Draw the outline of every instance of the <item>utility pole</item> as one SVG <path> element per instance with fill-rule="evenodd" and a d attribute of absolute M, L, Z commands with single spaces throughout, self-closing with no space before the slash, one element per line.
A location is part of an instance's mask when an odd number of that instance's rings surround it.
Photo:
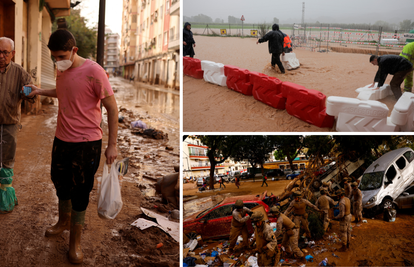
<path fill-rule="evenodd" d="M 96 62 L 103 67 L 104 67 L 104 52 L 105 24 L 105 0 L 100 0 L 99 12 L 98 31 L 97 56 L 96 61 Z"/>
<path fill-rule="evenodd" d="M 304 25 L 305 13 L 305 2 L 303 2 L 302 5 L 302 22 L 301 20 L 302 26 Z"/>

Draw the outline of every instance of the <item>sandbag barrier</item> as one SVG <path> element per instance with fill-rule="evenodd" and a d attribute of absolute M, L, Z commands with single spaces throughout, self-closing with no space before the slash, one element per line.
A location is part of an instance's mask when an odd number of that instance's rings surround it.
<path fill-rule="evenodd" d="M 189 57 L 183 57 L 183 71 L 184 75 L 190 76 L 197 79 L 203 79 L 203 71 L 201 65 L 201 61 L 198 59 L 193 58 Z"/>

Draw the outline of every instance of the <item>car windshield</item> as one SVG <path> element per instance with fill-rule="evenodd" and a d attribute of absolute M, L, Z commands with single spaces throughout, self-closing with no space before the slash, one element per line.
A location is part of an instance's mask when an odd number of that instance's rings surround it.
<path fill-rule="evenodd" d="M 372 190 L 380 188 L 382 185 L 383 177 L 384 175 L 384 171 L 380 172 L 365 173 L 361 179 L 360 187 L 360 190 Z"/>
<path fill-rule="evenodd" d="M 219 202 L 219 203 L 203 211 L 199 214 L 198 214 L 196 218 L 202 217 L 203 216 L 208 212 L 216 207 L 222 203 L 222 201 Z"/>

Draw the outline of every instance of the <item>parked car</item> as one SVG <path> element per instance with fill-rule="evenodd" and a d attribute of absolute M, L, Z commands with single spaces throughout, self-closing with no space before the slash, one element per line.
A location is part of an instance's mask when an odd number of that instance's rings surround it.
<path fill-rule="evenodd" d="M 289 168 L 288 168 L 284 170 L 284 175 L 292 174 L 293 173 L 291 169 Z"/>
<path fill-rule="evenodd" d="M 414 151 L 410 148 L 406 147 L 391 151 L 385 154 L 372 163 L 366 170 L 362 176 L 359 187 L 363 195 L 362 205 L 365 210 L 373 209 L 374 208 L 382 210 L 384 208 L 392 207 L 394 200 L 400 196 L 404 191 L 414 180 Z"/>
<path fill-rule="evenodd" d="M 243 200 L 245 206 L 250 209 L 258 205 L 262 205 L 268 214 L 270 207 L 262 201 L 266 194 L 261 196 L 249 195 L 237 196 L 226 198 L 221 202 L 216 205 L 201 212 L 188 217 L 183 220 L 183 231 L 190 239 L 194 239 L 197 235 L 201 235 L 202 239 L 206 240 L 211 239 L 228 238 L 231 228 L 232 214 L 236 200 L 240 199 Z M 250 219 L 247 223 L 249 234 L 254 232 Z M 269 217 L 269 221 L 273 222 L 277 221 L 273 217 Z"/>
<path fill-rule="evenodd" d="M 275 169 L 268 171 L 266 174 L 267 177 L 270 178 L 281 176 L 283 176 L 283 174 L 284 174 L 282 170 L 278 169 Z"/>
<path fill-rule="evenodd" d="M 394 203 L 394 207 L 398 208 L 399 209 L 404 209 L 413 208 L 414 206 L 414 184 L 412 184 L 408 187 L 407 187 L 401 195 L 395 199 Z"/>
<path fill-rule="evenodd" d="M 320 169 L 314 172 L 314 174 L 316 177 L 326 172 L 327 171 L 323 168 L 320 168 Z"/>
<path fill-rule="evenodd" d="M 202 186 L 203 184 L 203 177 L 199 177 L 198 179 L 197 177 L 197 186 Z"/>
<path fill-rule="evenodd" d="M 292 173 L 287 175 L 286 174 L 286 179 L 289 180 L 291 180 L 298 176 L 303 172 L 299 170 L 297 170 Z"/>
<path fill-rule="evenodd" d="M 252 178 L 252 175 L 248 172 L 243 172 L 240 176 L 241 179 L 245 179 Z"/>

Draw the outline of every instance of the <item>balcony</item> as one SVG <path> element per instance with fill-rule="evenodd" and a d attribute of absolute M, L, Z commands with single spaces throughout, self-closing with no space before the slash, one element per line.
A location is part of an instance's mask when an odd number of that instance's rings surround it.
<path fill-rule="evenodd" d="M 192 165 L 191 168 L 191 170 L 209 170 L 211 167 L 212 166 L 208 163 L 207 163 L 203 165 L 200 164 L 196 165 Z M 215 166 L 216 169 L 223 169 L 226 167 L 222 164 L 220 164 Z"/>
<path fill-rule="evenodd" d="M 170 16 L 175 15 L 179 16 L 180 14 L 180 1 L 178 0 L 172 0 L 172 4 L 170 8 Z"/>

